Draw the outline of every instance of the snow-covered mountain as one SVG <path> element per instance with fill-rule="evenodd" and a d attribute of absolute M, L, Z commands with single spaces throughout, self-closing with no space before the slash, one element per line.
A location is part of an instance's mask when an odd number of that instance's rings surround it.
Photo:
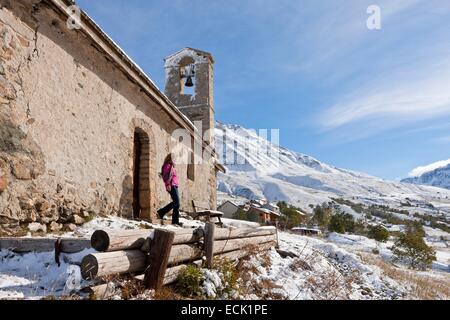
<path fill-rule="evenodd" d="M 271 143 L 253 131 L 239 126 L 216 123 L 216 145 L 219 156 L 229 172 L 219 175 L 218 190 L 227 194 L 249 198 L 265 198 L 271 201 L 278 201 L 283 200 L 308 210 L 309 206 L 329 201 L 333 198 L 343 198 L 357 202 L 369 204 L 382 204 L 394 207 L 402 207 L 402 203 L 408 202 L 414 204 L 414 212 L 420 212 L 421 208 L 428 208 L 433 207 L 450 214 L 450 190 L 426 186 L 386 181 L 366 174 L 338 168 L 324 163 L 309 156 L 288 150 Z"/>
<path fill-rule="evenodd" d="M 450 189 L 450 160 L 445 161 L 441 161 L 434 164 L 416 169 L 413 173 L 417 173 L 415 176 L 402 180 L 402 182 L 407 183 L 425 185 L 427 185 L 449 189 Z"/>

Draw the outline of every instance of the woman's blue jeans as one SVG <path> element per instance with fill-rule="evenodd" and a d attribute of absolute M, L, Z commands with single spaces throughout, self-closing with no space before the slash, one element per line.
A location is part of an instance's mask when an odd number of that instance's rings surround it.
<path fill-rule="evenodd" d="M 172 186 L 171 189 L 170 193 L 172 200 L 172 202 L 165 207 L 159 210 L 158 213 L 160 213 L 162 217 L 163 216 L 165 215 L 172 210 L 173 210 L 172 217 L 172 224 L 179 224 L 179 215 L 180 201 L 178 187 Z"/>

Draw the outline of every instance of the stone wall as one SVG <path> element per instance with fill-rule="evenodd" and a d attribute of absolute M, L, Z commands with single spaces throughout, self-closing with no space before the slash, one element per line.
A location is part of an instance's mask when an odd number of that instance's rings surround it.
<path fill-rule="evenodd" d="M 111 215 L 132 216 L 133 188 L 133 148 L 135 131 L 144 132 L 148 143 L 147 154 L 141 157 L 141 165 L 147 168 L 141 177 L 147 180 L 148 192 L 140 193 L 147 203 L 142 218 L 153 218 L 157 207 L 166 203 L 170 199 L 158 174 L 162 161 L 173 147 L 172 132 L 180 127 L 163 108 L 145 94 L 96 44 L 80 31 L 67 29 L 65 19 L 56 13 L 50 2 L 37 0 L 29 1 L 16 1 L 0 0 L 0 229 L 0 235 L 36 231 L 57 231 L 63 228 L 69 229 L 90 219 L 95 215 Z M 195 169 L 195 181 L 187 180 L 187 165 L 180 164 L 177 169 L 181 181 L 182 209 L 191 211 L 191 199 L 209 202 L 214 208 L 216 183 L 214 166 L 210 164 L 198 165 Z"/>

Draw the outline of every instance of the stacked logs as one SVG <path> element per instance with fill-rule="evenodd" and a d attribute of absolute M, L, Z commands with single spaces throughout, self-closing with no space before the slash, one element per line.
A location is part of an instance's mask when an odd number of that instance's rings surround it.
<path fill-rule="evenodd" d="M 153 277 L 152 273 L 162 273 L 159 280 L 159 286 L 174 283 L 187 264 L 194 264 L 201 265 L 205 256 L 210 267 L 212 258 L 228 258 L 232 260 L 243 258 L 251 252 L 250 247 L 261 251 L 268 250 L 276 245 L 276 228 L 268 227 L 253 229 L 239 229 L 217 228 L 212 224 L 207 224 L 205 228 L 193 229 L 178 229 L 171 231 L 164 229 L 146 230 L 110 231 L 102 230 L 96 231 L 91 237 L 91 247 L 100 252 L 84 257 L 81 266 L 81 272 L 84 279 L 91 280 L 110 275 L 125 274 L 142 274 L 146 271 L 146 277 Z"/>

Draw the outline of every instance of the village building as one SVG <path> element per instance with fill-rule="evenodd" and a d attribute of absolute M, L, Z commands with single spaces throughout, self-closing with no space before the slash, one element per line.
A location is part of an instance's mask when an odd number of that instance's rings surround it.
<path fill-rule="evenodd" d="M 228 218 L 233 218 L 236 213 L 241 209 L 240 206 L 231 201 L 225 201 L 225 202 L 221 204 L 218 208 L 218 211 L 222 212 L 224 214 L 223 217 Z"/>
<path fill-rule="evenodd" d="M 277 205 L 273 203 L 268 202 L 264 204 L 261 207 L 272 211 L 276 213 L 280 213 L 280 209 Z"/>
<path fill-rule="evenodd" d="M 180 149 L 177 170 L 180 180 L 181 201 L 182 210 L 192 211 L 192 199 L 208 203 L 211 209 L 216 209 L 216 172 L 223 169 L 216 160 L 213 139 L 214 117 L 213 74 L 214 59 L 211 54 L 188 47 L 165 58 L 166 80 L 165 95 L 149 78 L 86 14 L 82 13 L 79 21 L 73 20 L 71 8 L 72 0 L 0 0 L 0 234 L 16 234 L 30 230 L 55 231 L 81 224 L 95 215 L 118 215 L 129 218 L 153 220 L 158 208 L 170 200 L 159 175 L 160 168 L 166 155 L 173 151 L 183 137 L 183 145 Z M 206 162 L 198 161 L 202 154 L 208 155 Z"/>
<path fill-rule="evenodd" d="M 247 211 L 247 215 L 251 221 L 261 222 L 262 223 L 267 224 L 274 223 L 279 220 L 281 214 L 278 213 L 265 208 L 251 206 L 249 210 Z"/>

